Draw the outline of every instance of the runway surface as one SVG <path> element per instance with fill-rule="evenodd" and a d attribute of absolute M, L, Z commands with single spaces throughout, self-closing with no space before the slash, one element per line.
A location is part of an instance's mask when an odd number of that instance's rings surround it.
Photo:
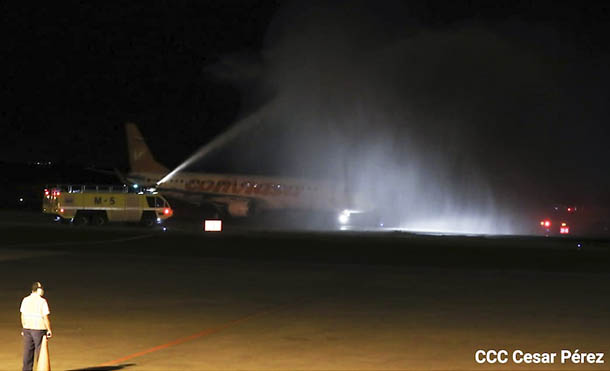
<path fill-rule="evenodd" d="M 572 241 L 517 239 L 506 240 L 418 237 L 399 235 L 272 234 L 240 232 L 227 237 L 181 232 L 164 233 L 136 228 L 77 229 L 24 219 L 0 225 L 0 317 L 0 370 L 20 369 L 21 348 L 19 305 L 31 282 L 39 279 L 46 285 L 54 331 L 50 347 L 53 370 L 164 370 L 305 369 L 309 370 L 486 369 L 533 369 L 535 365 L 478 365 L 473 357 L 477 349 L 520 349 L 531 352 L 557 352 L 563 349 L 610 353 L 610 280 L 607 244 L 603 241 L 587 241 L 584 250 L 576 251 Z M 537 369 L 610 369 L 608 361 L 602 365 L 540 364 Z"/>

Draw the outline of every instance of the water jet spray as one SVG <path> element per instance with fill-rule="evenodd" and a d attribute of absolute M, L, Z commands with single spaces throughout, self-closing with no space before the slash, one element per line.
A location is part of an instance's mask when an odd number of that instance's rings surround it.
<path fill-rule="evenodd" d="M 179 172 L 196 161 L 199 160 L 213 151 L 223 146 L 234 138 L 260 124 L 262 118 L 267 109 L 268 105 L 264 107 L 249 116 L 238 121 L 228 129 L 213 139 L 207 144 L 201 147 L 188 158 L 156 183 L 158 185 L 167 181 Z"/>

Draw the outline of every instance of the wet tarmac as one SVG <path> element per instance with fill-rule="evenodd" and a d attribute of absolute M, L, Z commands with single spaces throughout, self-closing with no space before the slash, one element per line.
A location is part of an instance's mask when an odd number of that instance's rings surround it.
<path fill-rule="evenodd" d="M 184 231 L 165 232 L 120 226 L 101 230 L 51 225 L 26 215 L 1 224 L 0 264 L 0 370 L 20 369 L 21 352 L 19 303 L 33 280 L 45 283 L 54 330 L 50 348 L 53 370 L 160 370 L 309 369 L 313 370 L 502 369 L 609 369 L 609 364 L 514 364 L 477 364 L 474 357 L 478 349 L 519 349 L 529 352 L 557 352 L 567 349 L 610 354 L 610 276 L 606 241 L 587 241 L 588 249 L 575 249 L 571 240 L 477 237 L 417 236 L 395 233 L 309 233 L 237 232 L 213 235 Z"/>

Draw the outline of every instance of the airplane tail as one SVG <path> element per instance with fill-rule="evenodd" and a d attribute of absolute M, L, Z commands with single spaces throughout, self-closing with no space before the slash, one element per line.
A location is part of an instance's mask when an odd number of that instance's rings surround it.
<path fill-rule="evenodd" d="M 167 174 L 169 170 L 155 160 L 148 147 L 140 131 L 134 123 L 126 123 L 126 131 L 128 151 L 130 168 L 131 172 L 142 173 L 140 172 L 162 173 Z"/>

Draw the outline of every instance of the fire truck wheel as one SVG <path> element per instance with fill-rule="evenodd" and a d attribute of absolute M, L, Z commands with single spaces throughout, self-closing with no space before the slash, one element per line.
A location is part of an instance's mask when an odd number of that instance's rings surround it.
<path fill-rule="evenodd" d="M 106 215 L 105 217 L 104 213 L 96 213 L 92 218 L 92 224 L 96 226 L 102 226 L 106 224 L 107 222 Z"/>
<path fill-rule="evenodd" d="M 73 219 L 73 224 L 78 226 L 85 225 L 89 224 L 89 219 L 87 215 L 77 213 L 75 217 Z"/>
<path fill-rule="evenodd" d="M 140 224 L 143 226 L 148 227 L 152 227 L 154 226 L 156 221 L 156 217 L 154 213 L 146 212 L 144 212 L 142 216 Z"/>

